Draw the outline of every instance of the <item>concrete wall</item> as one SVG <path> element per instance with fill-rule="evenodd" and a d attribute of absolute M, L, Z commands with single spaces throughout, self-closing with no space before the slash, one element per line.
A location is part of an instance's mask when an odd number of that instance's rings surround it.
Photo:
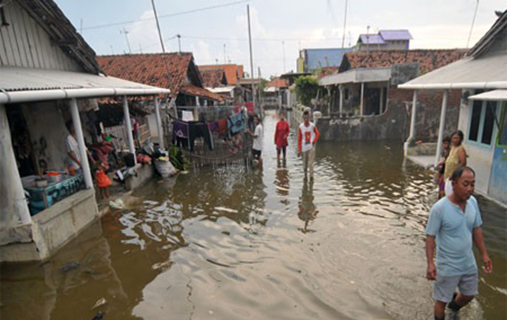
<path fill-rule="evenodd" d="M 61 102 L 51 101 L 50 102 L 38 103 L 23 105 L 23 113 L 25 117 L 35 155 L 36 162 L 39 164 L 43 162 L 47 163 L 47 168 L 54 170 L 64 170 L 67 162 L 67 153 L 65 145 L 65 139 L 69 133 L 66 128 L 64 118 L 60 108 Z"/>
<path fill-rule="evenodd" d="M 435 142 L 438 137 L 438 133 L 440 122 L 440 117 L 443 94 L 443 90 L 420 90 L 418 94 L 418 101 L 416 113 L 416 141 L 421 140 L 425 142 Z M 448 135 L 457 130 L 458 126 L 459 113 L 461 100 L 461 90 L 451 90 L 449 94 L 446 116 L 444 134 Z M 389 104 L 393 107 L 403 108 L 407 110 L 408 120 L 411 117 L 412 109 L 413 90 L 404 90 L 391 86 L 388 93 Z M 406 131 L 407 137 L 410 129 L 407 125 Z"/>
<path fill-rule="evenodd" d="M 405 109 L 389 106 L 384 114 L 376 116 L 354 117 L 341 119 L 339 118 L 322 118 L 317 122 L 317 126 L 320 132 L 322 140 L 327 141 L 335 140 L 338 141 L 361 140 L 375 140 L 392 139 L 404 142 L 407 123 L 407 115 Z"/>
<path fill-rule="evenodd" d="M 1 247 L 0 262 L 5 261 L 13 261 L 17 262 L 30 261 L 46 260 L 59 249 L 75 237 L 87 227 L 99 218 L 99 214 L 95 198 L 95 193 L 93 189 L 87 189 L 79 192 L 57 203 L 48 209 L 32 217 L 32 242 L 11 244 Z"/>

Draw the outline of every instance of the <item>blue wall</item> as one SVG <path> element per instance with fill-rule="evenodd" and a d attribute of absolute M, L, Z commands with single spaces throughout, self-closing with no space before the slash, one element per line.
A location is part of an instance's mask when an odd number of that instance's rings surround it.
<path fill-rule="evenodd" d="M 305 65 L 311 72 L 320 67 L 334 66 L 336 67 L 340 66 L 342 59 L 344 54 L 352 51 L 352 48 L 346 48 L 342 49 L 305 49 L 306 57 Z"/>

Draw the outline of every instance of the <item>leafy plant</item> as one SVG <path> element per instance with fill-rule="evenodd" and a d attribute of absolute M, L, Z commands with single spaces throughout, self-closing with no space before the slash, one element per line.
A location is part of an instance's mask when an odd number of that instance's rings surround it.
<path fill-rule="evenodd" d="M 297 78 L 295 82 L 296 88 L 295 88 L 297 96 L 299 102 L 306 106 L 311 106 L 311 100 L 315 98 L 317 94 L 319 88 L 318 79 L 314 76 L 302 76 Z"/>
<path fill-rule="evenodd" d="M 190 164 L 188 161 L 184 156 L 182 152 L 179 148 L 175 146 L 171 146 L 169 150 L 169 158 L 171 163 L 177 170 L 182 171 L 186 171 L 190 168 Z"/>

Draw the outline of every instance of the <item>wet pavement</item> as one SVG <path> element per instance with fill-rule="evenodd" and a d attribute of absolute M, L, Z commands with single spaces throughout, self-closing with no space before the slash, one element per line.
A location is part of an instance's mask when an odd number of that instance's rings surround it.
<path fill-rule="evenodd" d="M 104 319 L 432 319 L 431 284 L 425 278 L 424 228 L 430 207 L 435 199 L 431 173 L 403 160 L 401 142 L 383 142 L 319 143 L 316 155 L 315 181 L 305 179 L 295 149 L 295 136 L 291 137 L 286 164 L 277 164 L 273 141 L 275 118 L 270 114 L 264 119 L 264 165 L 262 169 L 237 166 L 201 169 L 168 181 L 154 181 L 135 194 L 138 200 L 132 207 L 111 213 L 92 226 L 45 264 L 1 265 L 0 319 L 91 319 L 101 311 Z M 462 319 L 505 319 L 507 291 L 506 210 L 479 197 L 484 223 L 485 240 L 494 265 L 494 273 L 487 276 L 481 271 L 479 299 L 463 310 Z"/>

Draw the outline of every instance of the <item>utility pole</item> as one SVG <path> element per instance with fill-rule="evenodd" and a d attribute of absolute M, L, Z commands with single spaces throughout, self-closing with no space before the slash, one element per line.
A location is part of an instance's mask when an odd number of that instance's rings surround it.
<path fill-rule="evenodd" d="M 477 13 L 479 4 L 479 0 L 477 0 L 474 14 L 470 30 L 466 48 L 469 48 L 469 45 L 473 29 Z"/>
<path fill-rule="evenodd" d="M 110 50 L 111 48 L 112 55 L 114 55 L 114 50 L 112 45 L 110 45 Z"/>
<path fill-rule="evenodd" d="M 181 40 L 181 35 L 179 34 L 177 34 L 178 42 L 179 52 L 181 55 L 181 42 L 180 38 Z"/>
<path fill-rule="evenodd" d="M 223 47 L 224 63 L 225 64 L 227 64 L 226 53 L 226 45 L 224 42 Z"/>
<path fill-rule="evenodd" d="M 158 32 L 161 45 L 162 49 L 162 52 L 165 53 L 165 48 L 162 35 L 160 28 L 159 20 L 158 17 L 156 9 L 154 0 L 151 0 L 153 10 L 156 22 Z"/>
<path fill-rule="evenodd" d="M 126 39 L 127 44 L 129 51 L 130 55 L 132 52 L 129 41 L 128 36 L 129 31 L 127 31 L 124 27 L 123 30 L 120 30 L 120 34 L 124 34 Z"/>
<path fill-rule="evenodd" d="M 287 72 L 286 71 L 285 56 L 285 48 L 284 41 L 282 41 L 282 45 L 283 61 L 283 73 Z"/>
<path fill-rule="evenodd" d="M 253 56 L 252 43 L 251 34 L 250 15 L 249 5 L 247 5 L 248 28 L 249 40 L 250 61 L 251 66 L 252 94 L 254 109 L 255 111 L 256 105 L 256 99 L 254 85 L 254 75 Z"/>
<path fill-rule="evenodd" d="M 139 50 L 141 55 L 143 52 L 142 51 L 142 47 L 140 43 L 139 46 Z"/>
<path fill-rule="evenodd" d="M 343 32 L 342 41 L 342 48 L 344 48 L 345 39 L 346 31 L 347 12 L 348 0 L 345 0 L 345 5 L 344 22 Z"/>

